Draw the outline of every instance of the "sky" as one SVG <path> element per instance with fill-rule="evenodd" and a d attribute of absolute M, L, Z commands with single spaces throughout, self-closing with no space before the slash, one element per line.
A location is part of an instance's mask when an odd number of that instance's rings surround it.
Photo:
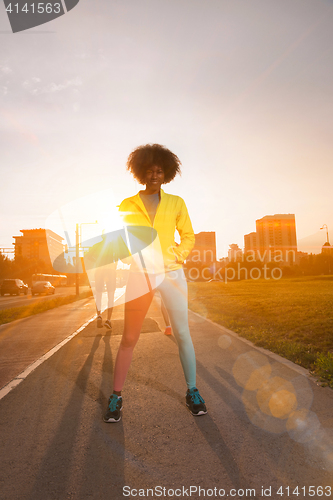
<path fill-rule="evenodd" d="M 45 227 L 50 215 L 65 206 L 85 204 L 84 200 L 102 200 L 103 207 L 110 205 L 110 214 L 121 200 L 138 192 L 141 187 L 126 170 L 126 158 L 136 146 L 148 143 L 162 143 L 177 154 L 182 163 L 182 175 L 163 188 L 166 192 L 181 196 L 186 202 L 195 232 L 216 231 L 218 258 L 225 256 L 231 243 L 244 247 L 244 235 L 255 230 L 255 219 L 278 213 L 295 213 L 300 251 L 314 242 L 320 247 L 327 239 L 321 227 L 326 223 L 333 243 L 333 0 L 80 0 L 77 6 L 65 15 L 51 22 L 13 35 L 2 1 L 0 5 L 0 214 L 0 247 L 10 247 L 21 229 Z M 86 205 L 80 223 L 93 222 L 97 206 L 88 213 Z"/>

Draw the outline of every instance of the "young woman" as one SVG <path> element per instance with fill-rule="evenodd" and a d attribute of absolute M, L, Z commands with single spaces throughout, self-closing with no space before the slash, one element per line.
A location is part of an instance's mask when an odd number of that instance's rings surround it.
<path fill-rule="evenodd" d="M 156 231 L 162 255 L 163 270 L 158 268 L 158 259 L 150 258 L 147 267 L 140 270 L 140 265 L 133 263 L 126 290 L 125 315 L 124 331 L 115 364 L 113 393 L 110 397 L 107 411 L 104 417 L 104 422 L 118 422 L 121 418 L 122 400 L 121 393 L 131 361 L 134 348 L 139 338 L 143 321 L 153 298 L 155 289 L 159 291 L 169 315 L 173 332 L 178 345 L 180 359 L 187 384 L 186 403 L 193 415 L 198 416 L 207 413 L 205 403 L 196 386 L 196 367 L 195 354 L 188 324 L 188 311 L 187 284 L 182 265 L 194 245 L 195 237 L 185 203 L 180 197 L 167 194 L 161 189 L 162 184 L 169 183 L 180 171 L 180 159 L 167 148 L 157 144 L 139 146 L 130 154 L 126 166 L 138 182 L 145 185 L 145 189 L 134 196 L 123 201 L 119 207 L 126 226 L 138 226 L 138 233 L 141 228 L 150 227 Z M 181 240 L 178 246 L 173 239 L 176 228 Z M 148 270 L 149 265 L 155 269 L 155 275 Z"/>

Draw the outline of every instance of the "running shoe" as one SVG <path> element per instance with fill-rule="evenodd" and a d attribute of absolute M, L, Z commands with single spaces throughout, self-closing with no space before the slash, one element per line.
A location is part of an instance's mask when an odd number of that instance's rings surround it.
<path fill-rule="evenodd" d="M 164 332 L 165 335 L 172 335 L 172 331 L 171 326 L 167 326 Z"/>
<path fill-rule="evenodd" d="M 103 327 L 103 323 L 102 316 L 98 315 L 97 318 L 97 328 L 101 328 Z"/>
<path fill-rule="evenodd" d="M 107 329 L 112 330 L 111 320 L 110 322 L 110 320 L 106 320 L 104 324 L 104 325 Z"/>
<path fill-rule="evenodd" d="M 198 389 L 194 387 L 195 388 L 189 389 L 187 390 L 186 397 L 186 404 L 192 414 L 192 415 L 197 416 L 203 415 L 207 413 L 207 409 L 206 408 L 204 399 L 200 396 Z"/>
<path fill-rule="evenodd" d="M 104 416 L 103 420 L 108 423 L 117 422 L 121 420 L 122 402 L 122 398 L 120 395 L 119 398 L 116 394 L 112 394 L 109 399 L 109 403 L 108 408 Z"/>

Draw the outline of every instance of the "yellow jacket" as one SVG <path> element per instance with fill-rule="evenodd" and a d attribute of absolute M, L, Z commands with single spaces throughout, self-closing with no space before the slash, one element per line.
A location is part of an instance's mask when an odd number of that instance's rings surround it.
<path fill-rule="evenodd" d="M 122 201 L 118 208 L 126 226 L 146 226 L 153 227 L 157 232 L 162 252 L 165 270 L 174 270 L 182 267 L 182 264 L 194 246 L 195 238 L 191 222 L 184 200 L 178 196 L 167 194 L 161 189 L 161 199 L 158 205 L 155 216 L 153 226 L 146 209 L 140 197 L 139 193 Z M 179 245 L 174 241 L 175 228 L 178 231 L 181 241 Z"/>

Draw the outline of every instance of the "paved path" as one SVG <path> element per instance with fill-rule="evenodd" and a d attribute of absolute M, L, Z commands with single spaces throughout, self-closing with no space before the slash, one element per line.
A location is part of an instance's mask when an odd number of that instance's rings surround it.
<path fill-rule="evenodd" d="M 42 314 L 35 315 L 6 324 L 0 325 L 0 400 L 5 393 L 19 382 L 29 371 L 29 367 L 39 361 L 41 357 L 49 356 L 80 328 L 95 316 L 95 301 L 91 297 L 47 311 Z M 107 296 L 105 292 L 102 297 L 102 311 L 107 307 Z M 115 299 L 123 295 L 124 289 L 119 287 L 115 293 Z"/>
<path fill-rule="evenodd" d="M 75 331 L 84 323 L 94 315 L 95 311 L 94 302 L 92 298 L 88 298 L 35 315 L 0 326 L 0 389 L 2 388 L 17 376 L 31 364 Z"/>
<path fill-rule="evenodd" d="M 228 331 L 190 312 L 190 325 L 197 356 L 198 386 L 206 401 L 209 415 L 193 418 L 184 405 L 185 385 L 174 338 L 165 336 L 157 299 L 151 307 L 135 352 L 123 394 L 124 402 L 123 418 L 118 424 L 104 424 L 102 418 L 111 389 L 114 360 L 120 341 L 123 323 L 123 310 L 121 306 L 115 309 L 112 335 L 91 323 L 0 401 L 0 500 L 96 499 L 101 500 L 144 497 L 155 498 L 221 498 L 224 493 L 224 498 L 329 498 L 327 488 L 322 497 L 320 487 L 332 486 L 333 456 L 332 434 L 333 422 L 333 393 L 330 389 L 318 387 L 305 371 L 253 347 Z M 291 495 L 297 485 L 299 494 Z"/>

